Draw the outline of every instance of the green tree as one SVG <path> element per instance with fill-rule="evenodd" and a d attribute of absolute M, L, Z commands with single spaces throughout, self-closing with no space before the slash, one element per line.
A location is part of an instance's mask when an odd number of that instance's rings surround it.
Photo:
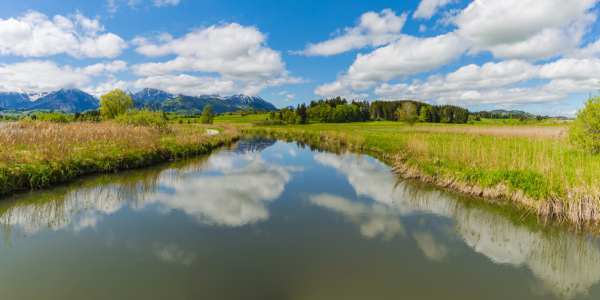
<path fill-rule="evenodd" d="M 212 108 L 210 105 L 206 105 L 203 110 L 201 117 L 201 123 L 206 124 L 212 124 L 214 120 L 214 116 L 215 116 Z"/>
<path fill-rule="evenodd" d="M 423 122 L 427 122 L 428 120 L 428 108 L 426 106 L 422 106 L 420 112 L 420 120 Z"/>
<path fill-rule="evenodd" d="M 590 93 L 590 96 L 586 103 L 584 108 L 578 111 L 577 116 L 569 131 L 568 138 L 570 142 L 579 146 L 593 154 L 600 152 L 600 95 L 592 96 Z"/>
<path fill-rule="evenodd" d="M 274 111 L 270 111 L 269 113 L 269 117 L 271 120 L 275 120 L 276 114 L 276 112 Z"/>
<path fill-rule="evenodd" d="M 410 126 L 414 126 L 412 125 L 417 121 L 419 117 L 417 114 L 416 107 L 413 103 L 409 102 L 404 102 L 401 107 L 397 108 L 395 115 L 399 122 L 406 122 L 410 124 Z"/>
<path fill-rule="evenodd" d="M 100 109 L 102 116 L 107 119 L 113 119 L 119 115 L 123 114 L 129 109 L 133 107 L 133 102 L 130 95 L 119 89 L 116 89 L 102 96 L 99 103 L 101 105 Z"/>

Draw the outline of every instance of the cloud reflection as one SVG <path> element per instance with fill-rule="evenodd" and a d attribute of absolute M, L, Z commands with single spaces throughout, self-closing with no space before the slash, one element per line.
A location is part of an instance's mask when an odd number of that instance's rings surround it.
<path fill-rule="evenodd" d="M 384 206 L 377 204 L 366 205 L 358 202 L 353 202 L 344 198 L 328 194 L 321 194 L 319 195 L 310 195 L 309 200 L 311 203 L 330 210 L 336 212 L 343 214 L 347 220 L 359 226 L 360 231 L 363 236 L 367 238 L 374 238 L 380 235 L 383 239 L 388 240 L 397 235 L 406 236 L 406 232 L 399 219 L 398 215 L 390 211 Z"/>
<path fill-rule="evenodd" d="M 568 232 L 548 233 L 515 223 L 503 215 L 485 209 L 469 207 L 449 194 L 438 190 L 423 190 L 404 181 L 398 182 L 387 166 L 369 157 L 353 155 L 348 152 L 342 155 L 327 153 L 314 154 L 314 160 L 325 166 L 335 168 L 339 173 L 344 174 L 358 195 L 370 197 L 374 202 L 373 206 L 380 203 L 388 213 L 386 218 L 391 219 L 406 214 L 425 213 L 443 216 L 454 221 L 453 231 L 471 248 L 487 257 L 494 263 L 528 267 L 536 277 L 540 279 L 548 289 L 558 296 L 566 299 L 586 294 L 600 279 L 600 249 L 594 241 Z M 449 255 L 447 247 L 440 244 L 431 233 L 414 233 L 413 237 L 424 256 L 433 261 L 441 261 Z M 364 210 L 365 204 L 353 204 L 347 200 L 339 200 L 333 201 L 311 201 L 311 202 L 348 216 Z M 328 198 L 336 199 L 336 195 Z"/>

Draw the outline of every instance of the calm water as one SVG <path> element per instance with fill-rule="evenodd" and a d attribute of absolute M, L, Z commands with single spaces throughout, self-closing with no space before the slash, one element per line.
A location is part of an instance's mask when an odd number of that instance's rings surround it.
<path fill-rule="evenodd" d="M 436 189 L 423 187 L 397 180 L 386 165 L 368 156 L 311 151 L 283 141 L 245 140 L 230 151 L 222 151 L 207 157 L 144 170 L 86 178 L 69 186 L 0 200 L 0 299 L 561 299 L 600 299 L 600 248 L 595 240 L 560 230 L 542 230 L 535 221 L 511 210 L 468 201 Z"/>

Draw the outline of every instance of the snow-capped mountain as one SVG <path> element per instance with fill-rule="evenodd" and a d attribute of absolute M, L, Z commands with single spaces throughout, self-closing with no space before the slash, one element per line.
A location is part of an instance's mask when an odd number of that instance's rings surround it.
<path fill-rule="evenodd" d="M 8 92 L 0 92 L 0 108 L 11 109 L 20 108 L 21 106 L 25 106 L 29 105 L 30 100 L 28 95 L 24 93 Z"/>
<path fill-rule="evenodd" d="M 228 100 L 238 105 L 246 105 L 253 106 L 262 107 L 268 110 L 276 110 L 277 108 L 271 103 L 266 101 L 260 97 L 256 96 L 251 96 L 240 94 L 236 94 L 238 95 L 234 95 L 227 97 L 223 97 L 224 100 Z"/>
<path fill-rule="evenodd" d="M 61 90 L 49 93 L 45 96 L 41 97 L 34 102 L 30 102 L 30 106 L 26 108 L 35 109 L 47 109 L 62 110 L 69 113 L 76 112 L 82 112 L 91 109 L 95 109 L 99 107 L 98 99 L 87 93 L 77 89 L 61 89 Z"/>
<path fill-rule="evenodd" d="M 48 92 L 43 92 L 41 93 L 29 93 L 27 94 L 29 98 L 30 101 L 35 101 L 39 99 L 40 98 L 47 96 L 50 93 Z"/>
<path fill-rule="evenodd" d="M 157 89 L 146 88 L 138 92 L 126 91 L 134 101 L 136 108 L 169 111 L 182 113 L 201 112 L 206 104 L 210 104 L 216 110 L 220 112 L 252 109 L 253 110 L 276 110 L 275 106 L 269 102 L 257 96 L 249 96 L 240 94 L 236 95 L 223 97 L 218 95 L 204 95 L 195 97 L 178 95 L 171 94 Z M 99 99 L 85 92 L 75 89 L 61 89 L 63 90 L 46 93 L 0 93 L 0 108 L 9 109 L 49 109 L 62 110 L 69 113 L 76 112 L 82 112 L 89 109 L 95 109 L 99 107 Z"/>
<path fill-rule="evenodd" d="M 177 95 L 171 94 L 160 90 L 149 88 L 145 88 L 140 91 L 136 93 L 129 91 L 128 92 L 133 100 L 136 100 L 144 103 L 151 102 L 157 102 L 162 103 L 169 100 L 173 99 L 177 97 Z"/>

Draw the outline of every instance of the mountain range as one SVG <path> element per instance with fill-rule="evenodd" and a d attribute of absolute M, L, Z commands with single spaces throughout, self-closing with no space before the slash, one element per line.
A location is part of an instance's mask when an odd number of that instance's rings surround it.
<path fill-rule="evenodd" d="M 249 96 L 240 94 L 224 97 L 216 95 L 189 96 L 172 94 L 156 89 L 145 88 L 138 92 L 127 91 L 133 100 L 135 108 L 144 109 L 159 110 L 182 114 L 192 114 L 201 113 L 205 106 L 209 103 L 216 113 L 231 112 L 242 110 L 277 110 L 274 105 L 257 96 Z M 87 93 L 77 89 L 61 89 L 61 90 L 48 93 L 34 94 L 0 92 L 0 109 L 32 110 L 37 109 L 60 110 L 68 113 L 81 112 L 92 109 L 96 109 L 100 107 L 98 99 Z"/>

